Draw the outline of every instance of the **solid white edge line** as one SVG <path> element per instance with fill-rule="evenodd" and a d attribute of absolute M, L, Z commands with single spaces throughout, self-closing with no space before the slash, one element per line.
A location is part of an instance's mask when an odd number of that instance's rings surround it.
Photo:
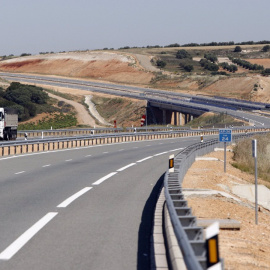
<path fill-rule="evenodd" d="M 117 172 L 120 172 L 132 166 L 136 165 L 136 163 L 132 163 L 130 164 L 125 166 L 117 170 Z"/>
<path fill-rule="evenodd" d="M 153 157 L 154 156 L 151 156 L 147 157 L 136 162 L 138 162 L 139 163 L 149 159 Z"/>
<path fill-rule="evenodd" d="M 100 184 L 109 178 L 116 174 L 117 174 L 117 172 L 113 172 L 101 178 L 92 184 L 93 185 L 99 185 Z"/>
<path fill-rule="evenodd" d="M 93 188 L 91 187 L 86 187 L 84 188 L 78 192 L 68 198 L 56 207 L 61 208 L 65 208 L 67 206 L 79 197 L 83 195 L 85 193 L 91 189 Z"/>
<path fill-rule="evenodd" d="M 0 260 L 8 260 L 12 258 L 28 241 L 50 221 L 59 213 L 55 212 L 49 212 L 42 218 L 26 231 L 9 246 L 0 254 Z"/>

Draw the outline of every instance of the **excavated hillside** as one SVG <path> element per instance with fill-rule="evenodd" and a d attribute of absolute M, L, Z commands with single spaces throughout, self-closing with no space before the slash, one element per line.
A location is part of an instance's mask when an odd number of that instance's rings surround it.
<path fill-rule="evenodd" d="M 151 55 L 151 51 L 146 55 L 144 50 L 142 53 L 129 51 L 130 52 L 112 51 L 79 51 L 77 52 L 69 52 L 20 57 L 2 61 L 0 61 L 0 71 L 63 76 L 93 80 L 106 81 L 125 84 L 138 85 L 146 87 L 152 87 L 179 92 L 183 92 L 193 94 L 214 95 L 251 100 L 256 101 L 270 102 L 270 78 L 239 68 L 238 72 L 229 76 L 215 76 L 194 72 L 190 75 L 180 71 L 172 72 L 158 68 L 150 61 L 162 53 L 154 51 L 155 55 Z M 248 60 L 252 63 L 262 65 L 266 68 L 270 68 L 270 59 L 253 59 Z M 218 59 L 220 61 L 229 61 L 227 57 Z"/>

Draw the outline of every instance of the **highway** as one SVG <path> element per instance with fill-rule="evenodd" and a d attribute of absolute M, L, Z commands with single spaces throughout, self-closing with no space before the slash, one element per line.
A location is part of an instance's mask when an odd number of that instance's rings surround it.
<path fill-rule="evenodd" d="M 168 166 L 168 158 L 170 154 L 176 154 L 190 144 L 198 142 L 199 137 L 123 143 L 68 149 L 6 157 L 0 159 L 1 176 L 0 183 L 0 269 L 41 269 L 150 269 L 150 237 L 153 211 L 159 189 L 162 184 L 162 176 Z"/>
<path fill-rule="evenodd" d="M 270 118 L 250 113 L 245 112 L 242 110 L 258 110 L 265 109 L 266 104 L 262 103 L 243 101 L 218 97 L 214 97 L 196 96 L 160 90 L 145 88 L 120 85 L 105 83 L 100 83 L 83 80 L 49 76 L 32 75 L 9 73 L 4 73 L 0 72 L 0 76 L 5 79 L 12 81 L 24 82 L 70 88 L 79 89 L 94 92 L 105 93 L 113 95 L 122 96 L 139 99 L 146 100 L 150 102 L 156 102 L 167 105 L 185 108 L 198 109 L 206 112 L 209 111 L 220 113 L 225 113 L 234 117 L 248 121 L 249 121 L 257 126 L 270 126 Z"/>

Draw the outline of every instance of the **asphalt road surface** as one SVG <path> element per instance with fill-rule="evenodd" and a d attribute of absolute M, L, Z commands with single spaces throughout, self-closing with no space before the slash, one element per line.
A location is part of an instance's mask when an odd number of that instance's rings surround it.
<path fill-rule="evenodd" d="M 0 269 L 38 270 L 43 269 L 107 269 L 150 269 L 150 240 L 153 212 L 158 193 L 162 184 L 162 177 L 168 166 L 168 157 L 172 154 L 176 154 L 188 145 L 200 141 L 199 137 L 123 143 L 72 149 L 65 149 L 51 152 L 37 153 L 0 158 Z"/>

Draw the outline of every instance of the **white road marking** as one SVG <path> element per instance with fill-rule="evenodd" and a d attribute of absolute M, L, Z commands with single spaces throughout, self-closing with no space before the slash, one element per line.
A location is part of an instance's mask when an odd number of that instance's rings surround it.
<path fill-rule="evenodd" d="M 87 155 L 84 157 L 91 157 L 93 155 Z"/>
<path fill-rule="evenodd" d="M 123 151 L 125 149 L 119 149 L 121 150 L 117 150 L 119 151 Z"/>
<path fill-rule="evenodd" d="M 26 231 L 9 246 L 0 254 L 0 260 L 7 260 L 11 259 L 13 255 L 14 255 L 40 230 L 51 220 L 59 213 L 56 212 L 50 212 L 47 214 L 42 218 Z"/>
<path fill-rule="evenodd" d="M 72 161 L 72 159 L 67 159 L 69 160 L 64 160 L 67 162 Z"/>
<path fill-rule="evenodd" d="M 103 152 L 103 154 L 106 154 L 110 152 L 108 152 Z"/>
<path fill-rule="evenodd" d="M 125 166 L 117 170 L 117 172 L 120 172 L 132 166 L 136 165 L 136 163 L 132 163 L 130 164 Z"/>
<path fill-rule="evenodd" d="M 134 147 L 132 148 L 137 149 L 139 147 Z"/>
<path fill-rule="evenodd" d="M 52 165 L 50 164 L 46 164 L 48 165 L 44 165 L 41 167 L 48 167 Z"/>
<path fill-rule="evenodd" d="M 114 175 L 118 173 L 117 172 L 113 172 L 101 178 L 92 184 L 93 185 L 99 185 L 100 184 Z"/>
<path fill-rule="evenodd" d="M 138 162 L 139 163 L 149 159 L 153 157 L 154 156 L 151 156 L 147 157 L 136 162 Z"/>
<path fill-rule="evenodd" d="M 16 175 L 20 174 L 25 173 L 25 171 L 21 171 L 14 174 Z"/>
<path fill-rule="evenodd" d="M 183 148 L 179 148 L 175 149 L 169 151 L 171 152 L 181 150 L 185 149 Z"/>
<path fill-rule="evenodd" d="M 83 195 L 85 193 L 92 189 L 92 187 L 86 187 L 83 189 L 71 196 L 67 199 L 57 206 L 57 207 L 62 208 L 66 207 L 67 206 L 79 197 Z"/>
<path fill-rule="evenodd" d="M 154 156 L 158 156 L 169 153 L 166 151 L 167 152 L 162 152 L 154 155 Z"/>

